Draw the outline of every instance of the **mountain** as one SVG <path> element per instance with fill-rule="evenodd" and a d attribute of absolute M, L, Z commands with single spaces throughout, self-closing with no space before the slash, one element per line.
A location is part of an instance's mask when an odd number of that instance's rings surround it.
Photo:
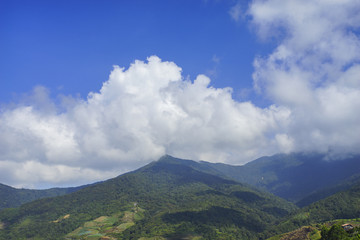
<path fill-rule="evenodd" d="M 322 200 L 316 202 L 310 205 L 302 210 L 304 213 L 308 214 L 311 221 L 319 222 L 326 221 L 333 219 L 350 218 L 360 218 L 360 183 L 359 183 L 347 190 L 338 192 Z"/>
<path fill-rule="evenodd" d="M 58 196 L 74 192 L 86 186 L 84 186 L 65 188 L 54 188 L 43 190 L 21 189 L 17 189 L 0 183 L 0 210 L 4 208 L 10 208 L 17 207 L 25 203 L 33 201 L 42 198 Z"/>
<path fill-rule="evenodd" d="M 290 215 L 283 219 L 281 223 L 271 229 L 267 229 L 266 235 L 275 235 L 281 233 L 287 232 L 298 228 L 304 226 L 310 226 L 310 225 L 318 227 L 325 223 L 327 223 L 331 225 L 335 223 L 337 219 L 348 219 L 348 221 L 352 221 L 359 220 L 360 216 L 360 183 L 357 183 L 349 189 L 342 191 L 340 191 L 326 198 L 319 201 L 313 203 L 290 214 Z"/>
<path fill-rule="evenodd" d="M 242 166 L 233 166 L 227 164 L 217 163 L 186 161 L 182 160 L 181 164 L 186 165 L 197 170 L 228 179 L 232 179 L 267 191 L 287 200 L 295 203 L 300 207 L 308 205 L 342 190 L 348 189 L 360 180 L 360 156 L 354 156 L 346 158 L 342 160 L 333 161 L 325 160 L 326 156 L 322 154 L 314 154 L 295 153 L 291 154 L 279 154 L 272 156 L 260 158 Z M 55 188 L 44 190 L 17 189 L 1 184 L 0 185 L 0 208 L 17 207 L 24 203 L 46 197 L 58 196 L 70 193 L 80 189 L 83 187 L 69 188 Z"/>
<path fill-rule="evenodd" d="M 201 162 L 204 164 L 223 175 L 243 183 L 249 184 L 258 188 L 263 189 L 289 201 L 298 203 L 301 207 L 328 196 L 338 191 L 351 187 L 359 176 L 360 170 L 360 156 L 351 156 L 341 160 L 326 160 L 326 155 L 314 153 L 294 153 L 292 154 L 279 154 L 272 156 L 259 158 L 242 166 L 233 166 L 225 164 Z"/>
<path fill-rule="evenodd" d="M 306 206 L 310 204 L 318 201 L 334 194 L 342 191 L 347 190 L 360 184 L 360 174 L 356 174 L 352 176 L 337 184 L 314 192 L 296 203 L 297 206 L 302 207 Z"/>
<path fill-rule="evenodd" d="M 260 191 L 232 180 L 220 177 L 217 171 L 194 161 L 177 159 L 170 156 L 166 156 L 137 170 L 85 188 L 67 195 L 42 199 L 27 203 L 16 209 L 4 209 L 0 213 L 0 239 L 114 239 L 148 239 L 152 237 L 159 239 L 197 239 L 201 237 L 205 239 L 258 239 L 262 237 L 262 233 L 276 223 L 283 217 L 296 210 L 296 206 L 271 194 Z"/>

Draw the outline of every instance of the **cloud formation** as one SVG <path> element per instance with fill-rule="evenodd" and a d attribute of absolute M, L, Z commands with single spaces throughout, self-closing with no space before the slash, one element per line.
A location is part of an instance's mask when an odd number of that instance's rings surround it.
<path fill-rule="evenodd" d="M 27 97 L 27 103 L 3 110 L 0 119 L 0 131 L 3 136 L 0 141 L 0 181 L 17 185 L 24 184 L 24 180 L 28 179 L 28 185 L 38 186 L 38 182 L 46 182 L 56 185 L 66 184 L 71 182 L 82 183 L 103 179 L 138 167 L 167 153 L 180 157 L 202 160 L 240 163 L 270 152 L 273 153 L 285 147 L 281 135 L 277 135 L 280 122 L 286 121 L 289 113 L 286 109 L 272 106 L 266 109 L 261 109 L 248 102 L 237 102 L 232 99 L 230 88 L 219 89 L 211 87 L 209 78 L 201 74 L 193 81 L 183 79 L 180 68 L 175 63 L 162 61 L 157 56 L 151 56 L 147 62 L 136 61 L 127 69 L 115 66 L 108 79 L 103 85 L 99 92 L 90 93 L 86 100 L 63 97 L 62 103 L 58 106 L 50 100 L 46 88 L 40 87 L 35 88 L 33 94 Z"/>
<path fill-rule="evenodd" d="M 275 38 L 280 43 L 269 56 L 256 58 L 254 63 L 255 71 L 253 75 L 255 89 L 267 95 L 275 104 L 291 109 L 290 122 L 287 131 L 287 138 L 293 146 L 293 150 L 314 150 L 337 153 L 345 152 L 350 153 L 359 152 L 360 134 L 360 42 L 359 36 L 360 16 L 360 1 L 356 0 L 338 1 L 316 1 L 302 0 L 284 1 L 274 0 L 264 1 L 256 0 L 250 6 L 248 13 L 252 18 L 252 24 L 256 29 L 259 36 L 264 39 Z"/>
<path fill-rule="evenodd" d="M 99 91 L 90 93 L 85 100 L 62 95 L 55 101 L 51 99 L 46 88 L 38 86 L 18 104 L 2 107 L 0 114 L 0 182 L 14 186 L 35 187 L 78 185 L 109 178 L 141 166 L 166 154 L 192 159 L 240 164 L 261 156 L 280 152 L 303 151 L 320 151 L 334 154 L 359 153 L 360 133 L 360 43 L 358 31 L 360 22 L 359 1 L 311 1 L 297 0 L 287 1 L 273 0 L 265 1 L 255 0 L 249 6 L 247 14 L 256 33 L 262 39 L 275 39 L 279 44 L 270 55 L 256 57 L 254 64 L 254 88 L 273 102 L 270 107 L 260 108 L 249 102 L 239 102 L 232 99 L 232 88 L 213 88 L 207 75 L 199 75 L 193 80 L 184 78 L 180 67 L 172 62 L 163 61 L 154 55 L 143 61 L 136 60 L 128 69 L 115 66 L 108 79 Z M 239 17 L 237 4 L 231 13 L 234 19 Z"/>

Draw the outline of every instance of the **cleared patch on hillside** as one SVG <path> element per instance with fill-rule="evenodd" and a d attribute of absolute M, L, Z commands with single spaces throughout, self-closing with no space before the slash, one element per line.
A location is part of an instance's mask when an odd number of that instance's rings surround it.
<path fill-rule="evenodd" d="M 152 237 L 150 238 L 142 237 L 137 240 L 166 240 L 166 238 L 162 237 Z"/>
<path fill-rule="evenodd" d="M 311 226 L 305 226 L 291 232 L 275 236 L 272 237 L 267 240 L 318 240 L 321 238 L 320 231 L 320 230 L 315 227 Z"/>
<path fill-rule="evenodd" d="M 133 207 L 127 211 L 117 213 L 111 216 L 101 216 L 91 221 L 87 222 L 81 227 L 78 228 L 66 236 L 66 239 L 80 239 L 103 240 L 107 239 L 110 240 L 116 239 L 111 235 L 118 233 L 120 233 L 124 231 L 135 224 L 136 221 L 142 219 L 144 210 L 137 206 L 137 204 L 133 204 Z"/>
<path fill-rule="evenodd" d="M 303 227 L 287 234 L 280 239 L 283 240 L 301 240 L 310 239 L 310 234 L 316 229 L 310 226 L 306 226 L 304 227 Z"/>
<path fill-rule="evenodd" d="M 70 214 L 67 214 L 63 216 L 54 221 L 51 222 L 56 223 L 62 222 L 61 221 L 69 218 L 70 216 Z"/>

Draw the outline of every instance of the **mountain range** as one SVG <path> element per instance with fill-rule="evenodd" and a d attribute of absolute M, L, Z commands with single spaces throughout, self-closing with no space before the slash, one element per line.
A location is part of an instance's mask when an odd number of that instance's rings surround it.
<path fill-rule="evenodd" d="M 39 199 L 43 198 L 59 196 L 71 193 L 76 191 L 82 188 L 88 186 L 86 185 L 77 187 L 61 188 L 54 188 L 42 190 L 26 189 L 17 189 L 0 183 L 0 210 L 6 208 L 17 207 L 25 203 L 33 201 Z"/>
<path fill-rule="evenodd" d="M 8 208 L 9 204 L 1 206 L 5 208 L 0 213 L 0 239 L 7 239 L 265 239 L 273 235 L 293 230 L 304 225 L 340 218 L 356 218 L 360 216 L 360 190 L 358 178 L 360 156 L 352 156 L 342 160 L 327 160 L 325 155 L 297 153 L 295 154 L 280 154 L 255 160 L 242 166 L 234 166 L 223 164 L 178 159 L 167 155 L 137 170 L 100 183 L 69 189 L 58 189 L 54 195 L 62 195 L 54 197 L 45 194 L 35 196 L 41 198 L 33 202 L 34 190 L 14 189 L 2 184 L 0 190 L 0 202 L 9 202 L 25 192 L 29 193 L 28 203 L 15 208 Z M 16 202 L 17 206 L 25 201 Z"/>
<path fill-rule="evenodd" d="M 204 163 L 219 171 L 226 176 L 243 183 L 246 183 L 274 194 L 289 201 L 296 203 L 300 206 L 304 206 L 328 196 L 340 190 L 344 190 L 350 187 L 360 179 L 360 155 L 350 156 L 339 160 L 329 159 L 326 154 L 312 153 L 293 153 L 291 154 L 278 154 L 273 156 L 260 158 L 242 166 L 234 166 L 223 164 Z"/>

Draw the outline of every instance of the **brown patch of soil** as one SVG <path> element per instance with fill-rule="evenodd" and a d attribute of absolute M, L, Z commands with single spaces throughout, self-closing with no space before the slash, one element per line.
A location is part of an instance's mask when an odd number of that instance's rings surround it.
<path fill-rule="evenodd" d="M 68 214 L 64 216 L 59 218 L 60 219 L 58 219 L 54 221 L 51 222 L 55 223 L 58 223 L 65 219 L 69 218 L 70 216 L 70 214 Z"/>
<path fill-rule="evenodd" d="M 305 240 L 310 239 L 309 236 L 309 235 L 315 228 L 308 226 L 304 227 L 303 227 L 292 232 L 288 233 L 281 238 L 281 240 Z"/>
<path fill-rule="evenodd" d="M 109 217 L 105 216 L 102 216 L 100 217 L 99 217 L 92 221 L 98 222 L 102 222 L 104 221 Z"/>

